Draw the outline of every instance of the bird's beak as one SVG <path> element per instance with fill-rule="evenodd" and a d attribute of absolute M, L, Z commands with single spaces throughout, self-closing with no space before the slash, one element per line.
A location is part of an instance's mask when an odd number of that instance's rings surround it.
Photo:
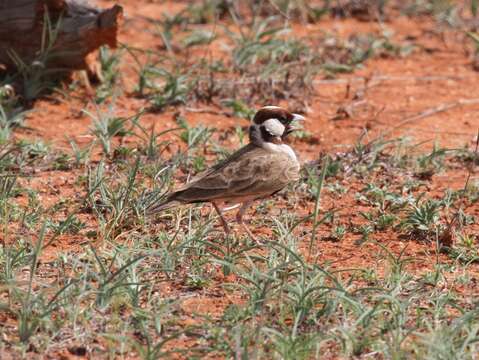
<path fill-rule="evenodd" d="M 293 116 L 293 121 L 304 121 L 306 120 L 305 117 L 299 114 L 292 114 Z"/>
<path fill-rule="evenodd" d="M 289 124 L 286 125 L 286 129 L 283 138 L 284 138 L 291 133 L 298 130 L 302 130 L 303 128 L 301 122 L 305 121 L 305 117 L 301 115 L 297 114 L 293 114 L 292 113 L 293 117 Z"/>
<path fill-rule="evenodd" d="M 297 114 L 292 114 L 293 116 L 293 118 L 290 124 L 289 125 L 289 132 L 290 132 L 303 129 L 303 127 L 301 123 L 305 121 L 306 120 L 304 116 Z"/>

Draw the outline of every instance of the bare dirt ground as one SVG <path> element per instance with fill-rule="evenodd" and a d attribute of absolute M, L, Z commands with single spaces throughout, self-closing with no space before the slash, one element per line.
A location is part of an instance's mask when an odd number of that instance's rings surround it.
<path fill-rule="evenodd" d="M 349 153 L 361 142 L 365 144 L 379 137 L 385 140 L 408 138 L 410 144 L 419 144 L 405 148 L 409 155 L 429 154 L 436 149 L 468 149 L 472 153 L 477 140 L 479 125 L 479 72 L 472 67 L 473 46 L 462 30 L 442 24 L 432 15 L 406 16 L 394 8 L 384 21 L 363 21 L 356 18 L 325 16 L 315 23 L 292 21 L 289 36 L 297 38 L 314 38 L 329 34 L 345 39 L 361 33 L 381 35 L 387 32 L 391 42 L 410 49 L 406 55 L 385 54 L 369 58 L 349 73 L 317 74 L 312 80 L 313 92 L 304 96 L 305 129 L 309 136 L 291 138 L 291 144 L 304 165 L 321 164 L 323 156 Z M 437 249 L 438 242 L 407 237 L 395 227 L 371 232 L 364 241 L 364 231 L 349 231 L 340 239 L 331 238 L 332 229 L 342 226 L 357 230 L 369 223 L 359 212 L 369 212 L 372 206 L 358 197 L 368 184 L 385 184 L 401 193 L 407 180 L 418 181 L 411 193 L 433 199 L 442 199 L 446 190 L 458 191 L 479 180 L 476 166 L 457 162 L 422 176 L 415 173 L 416 168 L 407 168 L 396 177 L 387 171 L 356 176 L 346 171 L 340 175 L 326 178 L 320 204 L 320 215 L 335 210 L 334 221 L 315 225 L 312 217 L 304 221 L 293 232 L 298 238 L 298 250 L 309 262 L 343 270 L 347 279 L 353 269 L 374 269 L 378 278 L 392 272 L 391 264 L 378 243 L 394 255 L 411 259 L 404 267 L 415 276 L 434 272 L 439 263 L 453 267 L 457 260 Z M 94 92 L 79 86 L 62 94 L 55 93 L 36 102 L 23 127 L 15 130 L 14 140 L 43 141 L 58 151 L 71 153 L 70 139 L 83 148 L 93 140 L 92 119 L 81 110 L 107 112 L 109 104 L 94 104 Z M 164 277 L 155 289 L 163 297 L 176 298 L 177 326 L 181 328 L 221 320 L 230 305 L 245 305 L 249 299 L 239 291 L 231 291 L 225 285 L 243 284 L 235 273 L 225 274 L 217 263 L 206 265 L 207 285 L 193 286 L 189 281 L 188 269 L 181 268 L 171 276 Z M 231 110 L 214 101 L 210 104 L 194 103 L 168 107 L 156 112 L 145 112 L 139 122 L 146 128 L 153 126 L 155 132 L 177 128 L 176 117 L 180 113 L 191 127 L 203 126 L 217 129 L 212 137 L 230 151 L 241 145 L 235 133 L 237 127 L 247 128 L 248 120 L 231 114 Z M 141 1 L 120 1 L 125 10 L 125 21 L 119 36 L 120 43 L 136 49 L 166 52 L 162 38 L 155 33 L 157 26 L 153 21 L 181 12 L 189 3 L 181 1 Z M 38 192 L 38 201 L 45 210 L 63 202 L 66 210 L 52 214 L 52 220 L 60 221 L 79 197 L 86 196 L 81 177 L 87 175 L 83 167 L 58 170 L 33 166 L 18 181 L 19 187 Z M 102 248 L 101 240 L 86 234 L 98 231 L 100 221 L 93 213 L 81 212 L 76 216 L 86 226 L 76 234 L 61 234 L 40 254 L 40 263 L 53 263 L 62 254 L 81 258 L 90 246 Z M 255 233 L 272 241 L 279 235 L 271 225 L 260 220 L 265 216 L 282 216 L 284 208 L 301 218 L 314 213 L 315 199 L 287 193 L 265 203 L 260 209 L 252 208 L 248 213 Z M 149 99 L 134 95 L 138 78 L 135 61 L 126 50 L 122 54 L 119 70 L 122 91 L 113 99 L 115 116 L 130 117 L 149 106 Z M 228 56 L 230 40 L 223 35 L 223 29 L 217 23 L 194 26 L 219 32 L 216 40 L 174 56 L 206 58 Z M 112 355 L 112 340 L 105 336 L 95 345 L 88 345 L 87 353 L 78 352 L 79 357 L 147 358 L 134 348 L 125 353 Z M 205 339 L 193 334 L 184 334 L 167 343 L 167 350 L 203 348 Z M 454 290 L 466 304 L 479 295 L 478 284 L 474 281 L 466 284 L 454 283 Z M 64 346 L 56 345 L 47 351 L 47 358 L 78 358 L 71 343 Z M 10 327 L 3 340 L 7 344 L 15 343 L 14 329 L 18 326 L 18 316 L 0 313 L 0 319 Z M 150 233 L 170 231 L 174 225 L 164 223 L 177 218 L 161 218 L 151 222 Z M 16 242 L 23 231 L 17 220 L 9 225 L 8 236 L 2 235 L 6 243 Z M 354 357 L 355 352 L 341 352 L 333 343 L 323 358 Z M 462 210 L 470 216 L 479 217 L 478 202 L 464 200 Z M 134 227 L 114 239 L 127 248 L 135 241 L 130 235 L 138 229 Z M 221 226 L 213 222 L 215 230 L 209 236 L 211 241 L 222 243 Z M 21 192 L 13 201 L 20 207 L 29 205 L 29 195 Z M 478 223 L 472 223 L 464 231 L 477 243 Z M 479 266 L 473 262 L 467 265 L 467 276 L 476 278 Z M 139 140 L 133 136 L 126 136 L 120 140 L 123 146 L 134 146 Z M 91 167 L 101 160 L 101 150 L 95 147 L 91 156 Z M 185 145 L 173 143 L 165 152 L 167 158 Z M 228 355 L 217 349 L 200 355 L 215 358 Z M 206 149 L 204 153 L 207 164 L 213 164 L 217 155 Z M 4 344 L 6 357 L 15 358 L 16 350 Z M 310 250 L 310 231 L 317 232 L 312 254 Z M 172 131 L 163 138 L 177 143 L 177 136 Z M 207 205 L 200 212 L 205 218 L 211 216 Z M 102 8 L 117 2 L 97 1 Z M 179 172 L 178 183 L 185 179 L 187 173 Z M 36 352 L 33 347 L 25 350 L 28 357 Z M 457 274 L 447 273 L 443 278 L 455 278 Z M 278 105 L 291 106 L 286 98 Z M 82 346 L 77 337 L 73 342 L 77 348 Z M 180 358 L 188 354 L 178 353 L 170 356 Z M 296 320 L 283 318 L 285 325 Z M 148 56 L 143 52 L 138 59 L 145 60 Z M 258 254 L 266 254 L 266 250 L 258 249 Z M 389 358 L 375 354 L 373 358 Z M 35 356 L 42 357 L 40 349 Z M 34 240 L 36 231 L 30 234 Z"/>

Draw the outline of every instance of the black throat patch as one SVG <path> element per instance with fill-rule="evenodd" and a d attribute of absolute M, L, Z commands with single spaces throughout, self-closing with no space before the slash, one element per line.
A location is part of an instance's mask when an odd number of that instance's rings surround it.
<path fill-rule="evenodd" d="M 272 134 L 268 132 L 268 131 L 264 125 L 262 125 L 259 127 L 261 135 L 261 139 L 265 142 L 269 142 L 271 143 L 278 144 L 282 143 L 282 141 L 280 137 L 272 135 Z"/>

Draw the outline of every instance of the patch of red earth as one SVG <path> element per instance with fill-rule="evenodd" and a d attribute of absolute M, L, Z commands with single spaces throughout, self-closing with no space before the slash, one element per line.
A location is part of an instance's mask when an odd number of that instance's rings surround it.
<path fill-rule="evenodd" d="M 467 46 L 465 37 L 454 33 L 446 33 L 445 38 L 435 34 L 435 21 L 427 19 L 421 22 L 399 17 L 383 25 L 385 28 L 394 30 L 393 41 L 413 37 L 416 48 L 411 55 L 403 58 L 399 57 L 375 58 L 368 60 L 362 68 L 349 75 L 341 75 L 337 80 L 326 80 L 316 79 L 318 97 L 312 101 L 307 128 L 314 134 L 319 134 L 321 147 L 333 152 L 336 147 L 342 148 L 355 142 L 364 129 L 368 130 L 370 139 L 394 129 L 387 137 L 410 136 L 417 142 L 428 141 L 430 146 L 436 139 L 442 146 L 457 147 L 471 144 L 475 139 L 479 125 L 479 98 L 476 90 L 479 77 L 479 73 L 472 69 L 470 58 L 466 55 L 464 50 Z M 346 36 L 363 32 L 381 34 L 381 27 L 374 23 L 363 23 L 351 19 L 338 22 L 333 20 L 319 23 L 317 27 L 322 31 L 332 29 Z M 339 107 L 351 109 L 350 116 L 343 120 L 332 120 L 337 116 Z M 420 114 L 424 117 L 408 122 L 404 121 Z M 314 34 L 314 25 L 308 25 L 308 33 Z"/>
<path fill-rule="evenodd" d="M 193 294 L 193 296 L 182 301 L 180 306 L 182 311 L 186 314 L 187 318 L 183 321 L 183 325 L 190 326 L 198 324 L 204 316 L 212 317 L 218 319 L 222 316 L 227 306 L 234 303 L 239 305 L 237 301 L 242 299 L 227 299 L 226 301 L 220 297 L 214 298 L 209 295 L 204 296 Z M 193 318 L 188 317 L 193 314 Z"/>

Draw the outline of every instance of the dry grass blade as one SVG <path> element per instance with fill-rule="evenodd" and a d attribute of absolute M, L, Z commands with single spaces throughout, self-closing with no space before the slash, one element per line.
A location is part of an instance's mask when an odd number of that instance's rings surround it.
<path fill-rule="evenodd" d="M 478 158 L 479 154 L 478 155 L 479 143 L 479 128 L 476 137 L 476 142 L 474 151 L 474 155 L 476 159 Z M 464 185 L 463 192 L 465 193 L 469 184 L 470 179 L 472 172 L 472 168 L 470 168 Z"/>
<path fill-rule="evenodd" d="M 315 203 L 313 215 L 313 225 L 310 242 L 308 252 L 308 257 L 310 258 L 312 254 L 313 247 L 315 243 L 316 239 L 317 227 L 321 223 L 318 217 L 319 213 L 319 209 L 321 200 L 321 193 L 323 188 L 324 182 L 329 165 L 329 157 L 325 157 L 322 165 L 320 174 L 319 181 L 315 190 Z"/>

